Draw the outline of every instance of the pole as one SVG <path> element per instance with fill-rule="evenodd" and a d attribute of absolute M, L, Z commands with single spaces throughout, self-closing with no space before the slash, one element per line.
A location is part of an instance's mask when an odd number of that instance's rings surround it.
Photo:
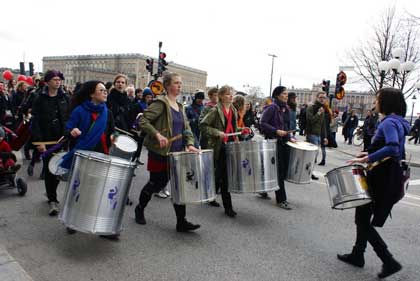
<path fill-rule="evenodd" d="M 412 102 L 412 109 L 410 121 L 410 126 L 412 126 L 413 114 L 415 103 L 416 102 Z"/>
<path fill-rule="evenodd" d="M 272 92 L 272 86 L 273 74 L 274 62 L 274 58 L 278 57 L 274 54 L 269 54 L 267 55 L 272 57 L 271 77 L 270 82 L 270 93 L 269 93 L 271 96 Z"/>

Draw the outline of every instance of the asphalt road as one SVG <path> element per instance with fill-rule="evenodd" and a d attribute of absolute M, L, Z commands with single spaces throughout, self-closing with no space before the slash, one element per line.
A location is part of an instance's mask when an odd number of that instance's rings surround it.
<path fill-rule="evenodd" d="M 286 184 L 289 200 L 295 207 L 291 212 L 278 208 L 273 200 L 263 200 L 252 194 L 233 195 L 233 205 L 238 214 L 234 220 L 225 216 L 222 208 L 216 208 L 205 205 L 188 205 L 186 218 L 203 226 L 195 233 L 183 234 L 175 232 L 175 215 L 169 199 L 153 198 L 146 210 L 147 225 L 137 225 L 134 221 L 134 205 L 127 207 L 124 219 L 125 228 L 118 243 L 91 235 L 79 233 L 72 235 L 66 234 L 65 227 L 55 218 L 49 218 L 43 182 L 36 177 L 26 177 L 26 160 L 23 169 L 18 174 L 28 179 L 29 191 L 25 197 L 18 197 L 15 190 L 0 192 L 0 241 L 35 281 L 57 281 L 122 280 L 127 281 L 150 280 L 242 280 L 376 280 L 376 274 L 380 269 L 381 263 L 369 246 L 366 253 L 366 265 L 364 269 L 354 268 L 337 260 L 335 254 L 350 251 L 355 237 L 353 210 L 339 211 L 331 210 L 325 183 L 322 179 L 307 185 Z M 386 280 L 420 280 L 420 168 L 414 168 L 412 178 L 415 185 L 411 185 L 408 196 L 396 205 L 384 228 L 379 230 L 394 255 L 404 266 L 402 271 Z M 321 175 L 331 169 L 341 165 L 351 156 L 335 151 L 328 151 L 326 167 L 316 166 L 317 174 Z M 129 194 L 135 200 L 148 177 L 143 167 L 138 170 Z M 64 189 L 64 184 L 60 184 L 60 194 Z M 34 175 L 39 175 L 39 164 Z"/>

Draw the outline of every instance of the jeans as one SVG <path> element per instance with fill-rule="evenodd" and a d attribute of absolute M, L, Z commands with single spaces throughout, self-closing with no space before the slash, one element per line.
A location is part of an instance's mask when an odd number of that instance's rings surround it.
<path fill-rule="evenodd" d="M 321 143 L 321 137 L 317 135 L 308 135 L 306 136 L 307 142 L 308 142 L 315 145 L 319 146 Z M 316 156 L 315 162 L 317 161 L 317 157 Z"/>
<path fill-rule="evenodd" d="M 349 128 L 347 132 L 348 134 L 348 143 L 351 144 L 352 144 L 352 141 L 355 128 Z"/>

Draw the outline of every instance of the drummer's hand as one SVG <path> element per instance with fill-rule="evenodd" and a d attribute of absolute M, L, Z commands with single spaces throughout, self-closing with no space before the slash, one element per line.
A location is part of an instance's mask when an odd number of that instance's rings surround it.
<path fill-rule="evenodd" d="M 292 137 L 291 139 L 290 137 L 290 142 L 295 143 L 299 142 L 298 141 L 297 139 Z"/>
<path fill-rule="evenodd" d="M 188 145 L 186 148 L 186 151 L 189 152 L 200 152 L 200 150 L 192 145 Z"/>
<path fill-rule="evenodd" d="M 37 148 L 40 153 L 41 151 L 41 153 L 46 151 L 46 149 L 45 145 L 41 144 L 43 145 L 38 145 Z"/>
<path fill-rule="evenodd" d="M 77 128 L 74 128 L 70 133 L 72 137 L 76 138 L 81 135 L 81 131 Z"/>
<path fill-rule="evenodd" d="M 116 136 L 112 134 L 110 136 L 110 140 L 111 144 L 114 144 L 116 140 Z"/>
<path fill-rule="evenodd" d="M 328 139 L 326 138 L 324 138 L 323 143 L 324 141 L 324 145 L 328 145 Z"/>
<path fill-rule="evenodd" d="M 360 163 L 367 163 L 369 159 L 368 156 L 363 156 L 365 157 L 355 158 L 351 159 L 346 162 L 351 165 L 351 164 Z"/>
<path fill-rule="evenodd" d="M 221 131 L 219 133 L 219 137 L 223 140 L 225 137 L 225 133 Z"/>
<path fill-rule="evenodd" d="M 356 156 L 358 157 L 356 158 L 361 158 L 368 155 L 368 152 L 362 152 Z"/>
<path fill-rule="evenodd" d="M 283 130 L 277 130 L 276 133 L 278 136 L 283 137 L 288 135 L 288 132 Z"/>
<path fill-rule="evenodd" d="M 160 134 L 161 133 L 157 133 L 156 135 L 156 139 L 158 140 L 160 148 L 164 148 L 164 147 L 168 146 L 168 139 Z"/>

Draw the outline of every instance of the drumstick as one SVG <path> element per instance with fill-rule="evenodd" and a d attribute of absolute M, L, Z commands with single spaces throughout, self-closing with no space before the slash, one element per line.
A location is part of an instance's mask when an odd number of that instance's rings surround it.
<path fill-rule="evenodd" d="M 117 127 L 115 127 L 115 131 L 116 130 L 123 133 L 128 135 L 134 137 L 134 135 L 124 130 Z"/>
<path fill-rule="evenodd" d="M 168 139 L 168 145 L 173 142 L 182 138 L 182 134 L 178 134 L 180 135 L 177 135 Z M 158 144 L 154 146 L 159 148 L 161 146 Z"/>
<path fill-rule="evenodd" d="M 229 133 L 225 134 L 226 137 L 235 136 L 243 134 L 241 132 L 237 132 L 235 133 Z"/>
<path fill-rule="evenodd" d="M 65 136 L 62 136 L 59 140 L 55 141 L 47 141 L 43 142 L 43 141 L 36 142 L 32 142 L 32 144 L 36 146 L 41 145 L 51 145 L 61 143 L 64 139 L 65 141 Z"/>

